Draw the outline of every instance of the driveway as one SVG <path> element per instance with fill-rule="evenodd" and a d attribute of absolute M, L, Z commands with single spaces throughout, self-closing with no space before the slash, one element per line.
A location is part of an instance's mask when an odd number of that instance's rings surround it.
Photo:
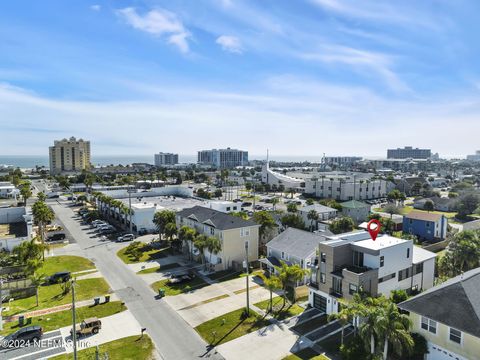
<path fill-rule="evenodd" d="M 221 283 L 213 284 L 189 293 L 165 297 L 164 300 L 182 316 L 184 320 L 194 328 L 204 322 L 235 310 L 246 306 L 245 278 L 240 278 Z M 269 291 L 250 281 L 250 303 L 253 304 L 268 299 L 270 295 Z"/>
<path fill-rule="evenodd" d="M 312 345 L 308 340 L 302 339 L 297 335 L 288 329 L 287 324 L 281 322 L 277 324 L 273 324 L 246 335 L 223 344 L 217 347 L 217 351 L 228 360 L 242 360 L 246 359 L 253 360 L 263 360 L 267 359 L 271 360 L 282 359 L 290 354 Z"/>

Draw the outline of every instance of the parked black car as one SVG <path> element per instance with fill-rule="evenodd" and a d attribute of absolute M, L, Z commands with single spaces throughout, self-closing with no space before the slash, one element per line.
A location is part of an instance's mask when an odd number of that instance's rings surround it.
<path fill-rule="evenodd" d="M 57 233 L 50 235 L 47 237 L 47 241 L 53 241 L 64 240 L 66 236 L 65 233 Z"/>
<path fill-rule="evenodd" d="M 63 283 L 69 281 L 71 278 L 71 273 L 66 271 L 62 272 L 58 272 L 47 278 L 47 282 L 50 284 Z"/>
<path fill-rule="evenodd" d="M 43 335 L 43 331 L 42 327 L 38 326 L 33 326 L 25 327 L 3 338 L 0 338 L 0 348 L 9 348 L 26 346 L 33 342 L 37 341 L 41 339 Z"/>

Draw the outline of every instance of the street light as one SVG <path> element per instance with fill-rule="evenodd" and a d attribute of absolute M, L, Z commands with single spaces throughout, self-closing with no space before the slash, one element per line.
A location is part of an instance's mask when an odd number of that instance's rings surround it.
<path fill-rule="evenodd" d="M 249 271 L 248 254 L 248 250 L 249 244 L 248 239 L 245 243 L 246 258 L 245 262 L 246 274 L 246 313 L 248 317 L 249 315 Z"/>

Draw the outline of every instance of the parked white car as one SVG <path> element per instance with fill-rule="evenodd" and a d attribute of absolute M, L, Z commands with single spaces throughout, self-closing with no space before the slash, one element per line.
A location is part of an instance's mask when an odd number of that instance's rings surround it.
<path fill-rule="evenodd" d="M 129 233 L 127 234 L 126 234 L 117 238 L 117 242 L 121 242 L 130 241 L 134 240 L 135 238 L 134 234 Z"/>

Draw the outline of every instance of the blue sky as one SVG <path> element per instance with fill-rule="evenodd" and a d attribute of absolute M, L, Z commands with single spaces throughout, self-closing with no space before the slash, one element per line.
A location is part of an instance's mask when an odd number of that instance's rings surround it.
<path fill-rule="evenodd" d="M 0 11 L 0 155 L 45 153 L 53 140 L 73 135 L 90 139 L 95 154 L 148 154 L 161 150 L 193 155 L 198 149 L 230 146 L 249 150 L 251 154 L 263 154 L 268 147 L 273 154 L 308 155 L 344 155 L 385 156 L 386 148 L 408 145 L 430 148 L 444 156 L 463 156 L 479 148 L 480 118 L 480 84 L 479 1 L 433 1 L 285 0 L 105 1 L 19 0 L 1 3 Z"/>

